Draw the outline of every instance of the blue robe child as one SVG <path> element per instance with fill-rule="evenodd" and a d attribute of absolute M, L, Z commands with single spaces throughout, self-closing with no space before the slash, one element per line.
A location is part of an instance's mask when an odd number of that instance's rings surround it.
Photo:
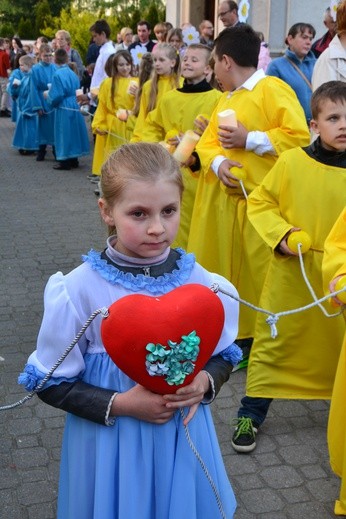
<path fill-rule="evenodd" d="M 32 67 L 32 71 L 31 92 L 33 108 L 34 111 L 38 112 L 38 146 L 44 146 L 49 145 L 54 146 L 54 117 L 55 113 L 53 108 L 49 106 L 43 94 L 44 91 L 48 90 L 48 84 L 52 83 L 53 75 L 57 69 L 56 65 L 52 63 L 46 63 L 42 61 Z"/>
<path fill-rule="evenodd" d="M 17 115 L 16 126 L 13 138 L 12 146 L 20 150 L 20 152 L 35 152 L 38 148 L 37 140 L 38 124 L 38 120 L 37 113 L 33 111 L 31 99 L 31 71 L 27 72 L 22 71 L 22 75 L 21 84 L 16 87 L 12 87 L 18 89 L 17 110 Z"/>
<path fill-rule="evenodd" d="M 90 153 L 90 148 L 88 135 L 84 118 L 80 112 L 76 97 L 76 91 L 81 86 L 77 75 L 66 64 L 58 66 L 52 78 L 52 84 L 48 94 L 47 101 L 49 107 L 55 108 L 54 136 L 56 159 L 59 161 L 64 161 L 86 155 Z"/>

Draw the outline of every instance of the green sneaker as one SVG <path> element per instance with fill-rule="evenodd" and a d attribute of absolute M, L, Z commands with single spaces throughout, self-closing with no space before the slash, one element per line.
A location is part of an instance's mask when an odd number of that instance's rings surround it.
<path fill-rule="evenodd" d="M 255 440 L 258 429 L 258 425 L 249 417 L 241 417 L 235 420 L 236 427 L 232 439 L 231 444 L 233 448 L 236 452 L 243 453 L 248 453 L 254 450 L 256 446 L 256 442 Z"/>

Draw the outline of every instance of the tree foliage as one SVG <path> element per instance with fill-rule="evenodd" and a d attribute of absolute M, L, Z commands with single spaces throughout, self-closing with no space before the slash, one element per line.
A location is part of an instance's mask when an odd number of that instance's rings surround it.
<path fill-rule="evenodd" d="M 142 19 L 147 20 L 153 28 L 157 21 L 165 21 L 165 4 L 163 0 L 77 0 L 73 2 L 68 0 L 0 0 L 0 36 L 11 36 L 16 33 L 21 39 L 33 39 L 42 34 L 52 40 L 57 30 L 62 29 L 69 31 L 72 37 L 72 44 L 80 53 L 83 59 L 86 53 L 90 38 L 89 28 L 97 19 L 106 18 L 112 30 L 112 39 L 116 41 L 116 36 L 122 27 L 129 26 L 136 32 L 137 22 Z"/>

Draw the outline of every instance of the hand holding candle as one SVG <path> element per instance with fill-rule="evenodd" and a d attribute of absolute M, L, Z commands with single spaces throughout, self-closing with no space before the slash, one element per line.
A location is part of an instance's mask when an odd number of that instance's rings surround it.
<path fill-rule="evenodd" d="M 178 161 L 182 163 L 186 162 L 194 150 L 196 145 L 200 138 L 201 137 L 192 130 L 187 130 L 172 156 Z"/>
<path fill-rule="evenodd" d="M 345 291 L 341 292 L 334 297 L 336 297 L 344 304 L 346 304 L 346 275 L 342 275 L 344 276 L 339 277 L 334 287 L 335 291 L 342 290 L 342 289 Z"/>

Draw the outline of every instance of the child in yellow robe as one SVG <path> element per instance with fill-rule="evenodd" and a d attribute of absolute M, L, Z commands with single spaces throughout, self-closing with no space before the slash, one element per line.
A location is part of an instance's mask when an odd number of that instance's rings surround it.
<path fill-rule="evenodd" d="M 184 85 L 180 88 L 169 91 L 163 95 L 156 109 L 149 113 L 142 134 L 142 141 L 156 142 L 165 141 L 171 132 L 182 135 L 188 130 L 196 129 L 195 120 L 200 114 L 206 123 L 218 102 L 221 96 L 221 92 L 211 87 L 206 78 L 210 72 L 209 60 L 211 52 L 209 48 L 200 44 L 192 44 L 187 49 L 182 60 L 181 72 L 184 79 Z M 179 230 L 174 245 L 185 248 L 187 244 L 191 218 L 195 196 L 200 165 L 196 157 L 190 167 L 183 165 L 182 170 L 184 182 L 184 190 L 181 207 L 181 217 Z M 172 144 L 177 145 L 177 136 L 167 140 Z"/>
<path fill-rule="evenodd" d="M 128 139 L 126 123 L 129 113 L 133 108 L 135 99 L 130 90 L 130 82 L 138 80 L 131 76 L 133 64 L 131 54 L 125 50 L 121 50 L 110 56 L 106 65 L 106 70 L 110 76 L 101 83 L 98 98 L 98 103 L 92 124 L 92 129 L 96 136 L 94 151 L 92 170 L 93 175 L 100 175 L 102 165 L 105 161 L 110 153 L 120 146 L 126 143 Z"/>
<path fill-rule="evenodd" d="M 164 93 L 181 85 L 179 69 L 180 64 L 178 55 L 173 47 L 167 43 L 158 43 L 152 53 L 154 68 L 152 78 L 143 85 L 139 111 L 132 137 L 130 142 L 138 142 L 142 140 L 142 134 L 145 124 L 145 120 L 149 112 L 153 110 L 157 105 Z"/>
<path fill-rule="evenodd" d="M 345 399 L 346 377 L 346 334 L 345 334 L 340 356 L 334 384 L 330 409 L 328 427 L 328 442 L 330 461 L 333 471 L 341 477 L 341 486 L 339 499 L 335 503 L 334 511 L 336 515 L 346 515 L 346 412 Z M 323 269 L 323 277 L 325 284 L 325 292 L 334 292 L 336 283 L 341 277 L 346 276 L 346 205 L 333 227 L 325 242 L 324 248 Z M 344 304 L 336 295 L 333 301 L 339 306 Z"/>
<path fill-rule="evenodd" d="M 263 70 L 257 70 L 260 39 L 248 25 L 241 25 L 228 30 L 224 30 L 215 41 L 214 53 L 216 76 L 224 91 L 205 131 L 196 147 L 201 162 L 203 174 L 199 177 L 189 235 L 188 250 L 195 253 L 198 261 L 211 271 L 217 272 L 233 282 L 242 298 L 256 304 L 260 295 L 264 274 L 269 256 L 269 251 L 247 220 L 244 194 L 236 178 L 237 172 L 246 172 L 246 178 L 243 182 L 246 192 L 250 193 L 262 180 L 284 150 L 309 143 L 309 133 L 303 111 L 293 90 L 285 83 L 277 78 L 265 77 Z M 241 305 L 238 339 L 252 338 L 254 332 L 255 312 Z M 238 120 L 238 127 L 226 126 L 219 127 L 217 114 L 226 109 L 234 109 Z"/>
<path fill-rule="evenodd" d="M 307 148 L 297 148 L 284 152 L 259 186 L 249 195 L 247 212 L 249 220 L 271 251 L 259 306 L 275 313 L 302 307 L 312 302 L 312 296 L 303 278 L 298 254 L 290 249 L 290 240 L 295 231 L 302 230 L 309 234 L 312 246 L 303 256 L 307 278 L 318 298 L 323 297 L 322 264 L 324 242 L 338 216 L 346 203 L 346 84 L 339 81 L 325 83 L 314 92 L 311 101 L 312 118 L 311 129 L 320 136 Z M 306 311 L 281 317 L 277 324 L 278 336 L 273 340 L 264 315 L 257 314 L 254 340 L 251 351 L 247 375 L 246 394 L 238 411 L 238 423 L 231 445 L 238 452 L 250 452 L 256 447 L 255 436 L 258 428 L 264 420 L 272 398 L 297 399 L 330 399 L 344 333 L 344 322 L 342 316 L 326 319 L 319 307 L 315 306 Z M 333 308 L 329 305 L 328 311 L 333 314 Z"/>

